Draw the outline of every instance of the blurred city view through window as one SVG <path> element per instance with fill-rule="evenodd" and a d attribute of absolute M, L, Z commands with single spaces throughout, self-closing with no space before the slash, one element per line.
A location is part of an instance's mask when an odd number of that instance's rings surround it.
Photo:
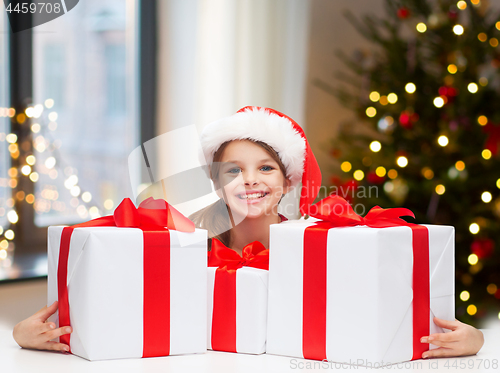
<path fill-rule="evenodd" d="M 71 224 L 109 214 L 123 198 L 131 196 L 127 160 L 128 154 L 139 145 L 138 86 L 139 81 L 138 50 L 138 0 L 87 0 L 81 1 L 68 14 L 33 29 L 33 104 L 35 108 L 31 126 L 38 179 L 35 184 L 35 224 L 40 227 L 55 224 Z M 0 75 L 4 72 L 0 57 Z M 0 90 L 0 101 L 4 96 Z M 1 165 L 0 173 L 6 166 Z"/>

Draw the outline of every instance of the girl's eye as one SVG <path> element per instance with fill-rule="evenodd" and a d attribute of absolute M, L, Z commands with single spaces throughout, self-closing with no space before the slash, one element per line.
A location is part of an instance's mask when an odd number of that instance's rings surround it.
<path fill-rule="evenodd" d="M 228 173 L 235 174 L 240 172 L 240 168 L 233 168 L 231 169 L 230 169 L 226 172 Z"/>
<path fill-rule="evenodd" d="M 263 166 L 262 165 L 261 170 L 266 171 L 270 171 L 274 169 L 273 167 L 269 166 Z"/>

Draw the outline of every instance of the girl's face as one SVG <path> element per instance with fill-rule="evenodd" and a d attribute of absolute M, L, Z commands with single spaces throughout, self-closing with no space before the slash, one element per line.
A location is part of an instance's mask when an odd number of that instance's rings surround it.
<path fill-rule="evenodd" d="M 279 165 L 265 149 L 249 140 L 234 140 L 229 143 L 224 150 L 221 160 L 219 175 L 220 184 L 223 188 L 225 202 L 230 207 L 232 214 L 242 218 L 256 218 L 277 213 L 277 206 L 283 194 L 288 192 L 290 184 L 281 171 Z"/>

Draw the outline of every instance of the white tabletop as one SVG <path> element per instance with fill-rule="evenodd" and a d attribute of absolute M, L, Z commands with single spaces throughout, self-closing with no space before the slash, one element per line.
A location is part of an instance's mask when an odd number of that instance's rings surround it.
<path fill-rule="evenodd" d="M 258 355 L 239 354 L 208 351 L 204 354 L 173 356 L 157 358 L 98 361 L 90 362 L 74 355 L 22 349 L 16 344 L 12 337 L 12 331 L 3 329 L 0 333 L 0 371 L 12 373 L 22 372 L 39 373 L 72 373 L 89 372 L 93 373 L 128 372 L 199 372 L 230 373 L 242 372 L 263 373 L 328 371 L 339 370 L 372 370 L 369 368 L 300 359 L 266 354 Z M 387 366 L 383 368 L 399 371 L 408 372 L 416 371 L 421 372 L 500 372 L 500 330 L 487 329 L 483 331 L 485 338 L 485 344 L 477 355 L 459 358 L 420 360 Z"/>

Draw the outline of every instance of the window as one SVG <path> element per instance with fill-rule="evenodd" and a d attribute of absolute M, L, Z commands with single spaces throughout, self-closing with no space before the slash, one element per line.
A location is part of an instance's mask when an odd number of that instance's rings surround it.
<path fill-rule="evenodd" d="M 111 0 L 93 0 L 79 3 L 75 8 L 63 16 L 35 28 L 33 35 L 33 73 L 34 104 L 43 105 L 43 112 L 38 119 L 33 132 L 34 153 L 36 160 L 35 168 L 40 178 L 35 182 L 35 224 L 42 227 L 54 224 L 70 224 L 109 214 L 123 198 L 131 195 L 128 171 L 127 156 L 140 142 L 140 130 L 138 118 L 138 98 L 139 67 L 137 62 L 138 48 L 138 23 L 133 21 L 137 18 L 137 3 L 133 1 Z"/>
<path fill-rule="evenodd" d="M 67 73 L 66 64 L 66 60 L 63 45 L 52 44 L 45 45 L 42 53 L 43 57 L 42 61 L 43 67 L 43 80 L 44 96 L 52 98 L 54 100 L 54 104 L 53 108 L 60 110 L 64 108 L 65 100 L 65 77 Z"/>
<path fill-rule="evenodd" d="M 79 2 L 71 11 L 58 18 L 29 30 L 11 34 L 6 12 L 0 13 L 0 230 L 0 280 L 12 280 L 47 275 L 47 226 L 55 224 L 72 224 L 110 213 L 123 198 L 132 196 L 128 171 L 128 154 L 139 145 L 154 136 L 156 79 L 156 0 L 88 0 Z M 9 221 L 7 217 L 11 209 L 15 212 L 16 222 Z M 5 232 L 14 239 L 5 240 Z M 12 131 L 18 137 L 8 136 Z M 7 250 L 1 251 L 7 243 Z"/>
<path fill-rule="evenodd" d="M 105 46 L 106 74 L 106 94 L 107 112 L 109 116 L 124 116 L 126 113 L 126 89 L 125 85 L 126 81 L 126 49 L 124 44 L 110 44 Z"/>

